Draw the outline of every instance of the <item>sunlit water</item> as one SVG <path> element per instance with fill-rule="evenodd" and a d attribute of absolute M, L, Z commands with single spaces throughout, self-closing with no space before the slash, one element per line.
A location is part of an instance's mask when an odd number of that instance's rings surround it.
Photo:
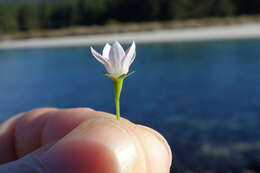
<path fill-rule="evenodd" d="M 126 80 L 121 98 L 121 111 L 123 116 L 135 122 L 147 125 L 157 130 L 165 136 L 171 146 L 173 153 L 174 169 L 176 173 L 188 171 L 201 172 L 207 170 L 224 173 L 229 172 L 239 173 L 248 170 L 260 171 L 260 56 L 260 40 L 246 40 L 242 41 L 229 41 L 182 43 L 173 43 L 137 45 L 137 57 L 131 69 L 137 72 Z M 103 67 L 91 55 L 88 47 L 67 48 L 55 48 L 20 50 L 8 50 L 0 51 L 0 121 L 5 120 L 17 113 L 40 107 L 81 107 L 86 106 L 113 113 L 114 111 L 113 89 L 111 80 L 103 76 Z M 101 50 L 101 46 L 96 48 Z"/>

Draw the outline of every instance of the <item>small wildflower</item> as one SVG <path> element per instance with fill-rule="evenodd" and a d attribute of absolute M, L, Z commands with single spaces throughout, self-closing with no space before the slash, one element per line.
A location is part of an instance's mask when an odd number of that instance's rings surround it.
<path fill-rule="evenodd" d="M 120 116 L 120 112 L 119 101 L 123 83 L 124 79 L 132 74 L 133 72 L 128 74 L 130 65 L 132 64 L 135 58 L 136 54 L 136 49 L 135 42 L 133 41 L 130 47 L 125 51 L 118 41 L 116 41 L 111 45 L 107 43 L 104 48 L 102 54 L 102 55 L 97 52 L 91 47 L 91 52 L 96 59 L 103 64 L 106 69 L 108 73 L 105 75 L 109 77 L 113 80 L 115 96 L 116 109 L 117 119 L 119 120 Z"/>

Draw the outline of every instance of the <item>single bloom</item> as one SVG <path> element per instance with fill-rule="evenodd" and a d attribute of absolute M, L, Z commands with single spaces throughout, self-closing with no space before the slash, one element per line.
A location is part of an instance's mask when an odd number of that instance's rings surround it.
<path fill-rule="evenodd" d="M 107 43 L 104 48 L 101 56 L 101 54 L 100 54 L 91 47 L 91 51 L 94 57 L 100 62 L 104 65 L 107 71 L 111 77 L 116 79 L 123 75 L 125 75 L 129 72 L 129 68 L 130 66 L 133 62 L 135 58 L 136 54 L 136 49 L 135 42 L 133 41 L 130 47 L 125 51 L 118 41 L 116 41 L 111 45 Z"/>

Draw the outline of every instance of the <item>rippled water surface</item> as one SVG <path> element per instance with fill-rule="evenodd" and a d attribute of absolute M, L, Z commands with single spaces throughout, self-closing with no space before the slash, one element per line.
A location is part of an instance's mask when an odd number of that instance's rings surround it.
<path fill-rule="evenodd" d="M 131 69 L 137 72 L 126 80 L 121 98 L 121 111 L 123 116 L 137 123 L 148 125 L 162 133 L 168 141 L 173 151 L 173 168 L 176 173 L 187 172 L 210 172 L 235 173 L 250 171 L 260 172 L 260 49 L 260 40 L 238 40 L 236 41 L 228 41 L 181 43 L 147 44 L 137 45 L 137 57 Z M 53 48 L 18 50 L 0 50 L 0 121 L 6 120 L 14 114 L 39 107 L 81 107 L 86 106 L 109 112 L 114 112 L 113 88 L 111 80 L 103 76 L 103 66 L 92 58 L 88 47 Z M 101 47 L 95 47 L 101 51 Z"/>

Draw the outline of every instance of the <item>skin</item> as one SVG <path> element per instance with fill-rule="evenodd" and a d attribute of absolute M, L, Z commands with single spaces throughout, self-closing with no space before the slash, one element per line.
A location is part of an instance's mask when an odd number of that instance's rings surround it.
<path fill-rule="evenodd" d="M 123 118 L 116 120 L 115 116 L 107 113 L 93 110 L 89 108 L 59 109 L 55 108 L 41 108 L 25 113 L 18 114 L 0 125 L 0 173 L 54 173 L 58 172 L 69 173 L 134 173 L 169 173 L 172 157 L 170 148 L 166 141 L 160 134 L 148 127 L 135 124 Z"/>

